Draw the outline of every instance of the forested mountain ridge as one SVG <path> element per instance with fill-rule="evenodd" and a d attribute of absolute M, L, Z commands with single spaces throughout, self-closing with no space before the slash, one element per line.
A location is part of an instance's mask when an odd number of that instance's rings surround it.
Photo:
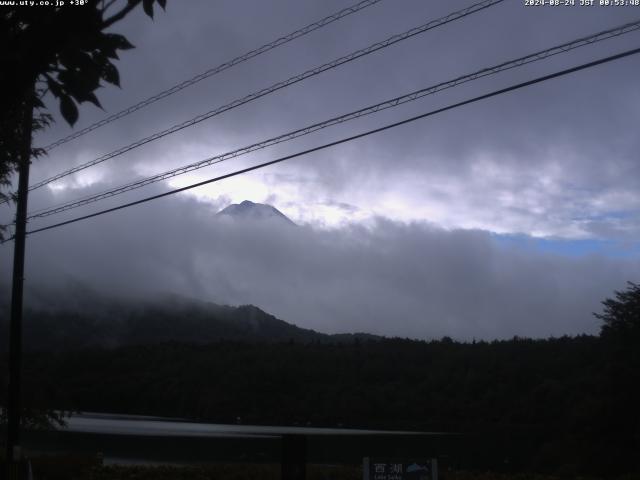
<path fill-rule="evenodd" d="M 330 335 L 299 327 L 279 319 L 252 305 L 230 306 L 204 302 L 177 296 L 165 296 L 161 299 L 141 301 L 120 301 L 96 296 L 89 301 L 83 300 L 68 304 L 63 303 L 52 308 L 27 309 L 24 321 L 24 341 L 26 350 L 62 350 L 95 347 L 111 348 L 128 345 L 174 342 L 202 344 L 222 340 L 257 342 L 321 342 L 326 343 L 378 338 L 368 334 L 342 334 Z M 8 330 L 8 315 L 4 315 L 0 323 L 0 337 L 5 338 Z M 2 342 L 0 352 L 8 347 Z"/>

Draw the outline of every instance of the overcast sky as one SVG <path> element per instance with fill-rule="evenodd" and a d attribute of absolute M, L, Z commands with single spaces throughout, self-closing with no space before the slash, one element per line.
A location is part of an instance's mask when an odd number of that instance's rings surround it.
<path fill-rule="evenodd" d="M 175 196 L 29 237 L 26 285 L 79 281 L 115 293 L 173 292 L 222 303 L 252 303 L 289 322 L 327 332 L 358 331 L 425 338 L 447 335 L 464 339 L 596 333 L 599 325 L 590 313 L 599 310 L 599 302 L 629 281 L 640 281 L 640 107 L 640 56 L 631 57 L 464 107 L 353 142 Z M 307 80 L 155 142 L 31 194 L 32 210 L 72 199 L 214 155 L 639 18 L 639 7 L 526 7 L 523 0 L 507 1 Z M 455 0 L 383 0 L 378 4 L 231 69 L 57 149 L 32 165 L 33 183 L 272 84 L 474 3 Z M 110 114 L 166 88 L 356 2 L 343 0 L 237 0 L 172 2 L 151 21 L 139 10 L 112 29 L 127 36 L 137 48 L 123 53 L 118 63 L 123 88 L 105 87 L 97 94 Z M 640 33 L 636 32 L 490 77 L 395 108 L 94 205 L 32 223 L 31 227 L 42 226 L 315 146 L 571 66 L 640 46 Z M 273 205 L 299 224 L 298 228 L 262 225 L 221 225 L 212 218 L 221 207 L 247 199 Z M 62 121 L 36 137 L 35 144 L 45 145 L 74 131 Z M 76 130 L 104 117 L 105 112 L 83 105 Z M 8 280 L 11 248 L 4 245 L 0 254 Z"/>

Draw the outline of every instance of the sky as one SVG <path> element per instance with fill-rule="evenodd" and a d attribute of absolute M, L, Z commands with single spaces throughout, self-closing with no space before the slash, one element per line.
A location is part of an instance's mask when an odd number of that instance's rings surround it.
<path fill-rule="evenodd" d="M 219 303 L 256 305 L 286 321 L 328 333 L 356 331 L 420 338 L 507 338 L 514 335 L 538 337 L 597 333 L 600 302 L 630 281 L 640 281 L 640 136 L 639 56 L 634 56 L 459 108 L 368 137 L 133 208 L 30 236 L 27 248 L 27 288 L 45 288 L 79 281 L 101 291 L 122 295 L 176 293 Z M 269 95 L 31 193 L 30 211 L 64 202 L 218 154 L 484 68 L 640 18 L 639 7 L 527 6 L 521 0 L 507 0 L 490 8 L 432 30 Z M 78 129 L 356 2 L 332 0 L 238 0 L 173 2 L 151 20 L 139 10 L 112 28 L 138 47 L 122 53 L 119 67 L 122 89 L 108 86 L 97 92 L 106 113 L 91 105 L 81 107 Z M 215 76 L 56 149 L 32 166 L 33 183 L 307 70 L 472 4 L 456 0 L 383 0 L 377 4 Z M 196 182 L 372 129 L 523 81 L 640 46 L 639 31 L 474 82 L 99 203 L 30 223 L 35 228 Z M 226 205 L 244 200 L 272 204 L 299 225 L 294 228 L 260 224 L 220 224 L 214 214 Z M 43 146 L 74 131 L 59 118 L 53 127 L 35 136 L 34 144 Z M 10 270 L 11 246 L 3 245 L 0 257 L 7 280 Z M 0 220 L 11 219 L 11 211 L 3 206 Z"/>

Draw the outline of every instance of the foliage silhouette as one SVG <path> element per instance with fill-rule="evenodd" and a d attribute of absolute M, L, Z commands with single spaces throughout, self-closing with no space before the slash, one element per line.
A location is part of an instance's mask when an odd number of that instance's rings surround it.
<path fill-rule="evenodd" d="M 49 92 L 59 100 L 60 113 L 71 126 L 78 120 L 78 103 L 89 102 L 101 107 L 94 91 L 100 87 L 101 80 L 119 86 L 119 74 L 112 60 L 118 59 L 118 51 L 134 48 L 124 36 L 105 31 L 141 4 L 146 14 L 152 18 L 154 2 L 164 8 L 167 0 L 128 0 L 124 2 L 110 0 L 106 2 L 87 1 L 82 5 L 38 8 L 22 6 L 0 9 L 0 124 L 0 201 L 14 199 L 13 195 L 2 192 L 2 188 L 10 188 L 12 174 L 17 170 L 25 152 L 30 153 L 30 159 L 39 157 L 46 153 L 42 149 L 32 148 L 28 127 L 31 118 L 32 132 L 47 127 L 52 120 L 42 98 Z M 49 422 L 60 423 L 61 419 L 59 412 L 26 409 L 22 418 L 24 424 L 38 425 Z M 0 225 L 0 240 L 4 239 L 7 226 Z M 6 413 L 2 408 L 1 422 Z M 107 11 L 117 8 L 112 14 Z"/>
<path fill-rule="evenodd" d="M 628 289 L 624 291 L 615 291 L 615 298 L 609 298 L 602 302 L 604 308 L 602 314 L 594 314 L 598 319 L 602 320 L 601 335 L 603 342 L 603 379 L 602 386 L 604 399 L 601 416 L 595 424 L 603 438 L 609 439 L 610 447 L 614 447 L 611 459 L 612 463 L 632 461 L 634 470 L 640 470 L 640 461 L 637 456 L 640 451 L 640 370 L 640 285 L 628 281 Z"/>
<path fill-rule="evenodd" d="M 164 9 L 167 0 L 128 0 L 122 3 L 116 0 L 106 2 L 86 1 L 85 5 L 73 7 L 65 6 L 49 8 L 4 7 L 0 12 L 0 103 L 3 107 L 0 111 L 0 188 L 10 188 L 12 172 L 16 172 L 22 146 L 20 142 L 24 115 L 26 106 L 32 103 L 34 108 L 33 121 L 35 130 L 47 127 L 52 118 L 47 112 L 43 98 L 49 92 L 59 101 L 59 108 L 63 118 L 72 126 L 78 119 L 77 104 L 88 102 L 101 107 L 95 92 L 101 85 L 101 81 L 119 86 L 119 73 L 112 61 L 118 58 L 118 51 L 134 48 L 123 35 L 105 31 L 141 4 L 146 14 L 152 17 L 154 2 Z M 0 202 L 9 199 L 13 196 L 0 191 Z M 32 157 L 40 156 L 46 152 L 32 148 Z M 117 6 L 116 12 L 108 12 Z"/>
<path fill-rule="evenodd" d="M 610 298 L 603 301 L 604 311 L 602 314 L 594 314 L 598 319 L 602 320 L 601 333 L 602 337 L 617 337 L 621 339 L 637 341 L 640 330 L 640 285 L 629 281 L 627 291 L 615 291 L 615 299 Z"/>

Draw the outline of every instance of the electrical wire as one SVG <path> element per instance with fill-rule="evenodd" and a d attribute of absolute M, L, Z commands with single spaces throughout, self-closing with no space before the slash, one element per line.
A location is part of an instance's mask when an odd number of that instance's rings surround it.
<path fill-rule="evenodd" d="M 435 93 L 481 78 L 548 58 L 583 46 L 592 44 L 635 31 L 640 30 L 640 19 L 584 37 L 487 68 L 391 99 L 339 116 L 225 153 L 209 157 L 205 159 L 108 190 L 53 207 L 44 208 L 30 213 L 27 219 L 41 218 L 99 201 L 164 180 L 241 156 L 274 145 L 295 139 L 322 129 L 404 104 Z"/>
<path fill-rule="evenodd" d="M 210 111 L 151 135 L 92 160 L 34 184 L 28 188 L 31 191 L 67 176 L 121 155 L 141 146 L 199 123 L 203 121 L 250 102 L 309 78 L 385 48 L 407 39 L 435 28 L 452 22 L 500 3 L 505 0 L 484 0 L 463 9 L 451 13 L 445 16 L 391 37 L 332 61 L 299 74 L 243 97 Z"/>
<path fill-rule="evenodd" d="M 54 142 L 44 147 L 44 150 L 49 151 L 61 145 L 71 141 L 99 128 L 115 121 L 171 95 L 237 65 L 292 41 L 327 25 L 382 1 L 383 0 L 364 0 L 295 31 L 221 64 L 169 88 L 135 104 Z"/>
<path fill-rule="evenodd" d="M 526 87 L 593 67 L 626 57 L 640 53 L 640 47 L 614 55 L 606 57 L 574 67 L 563 70 L 504 88 L 482 95 L 397 122 L 332 142 L 300 152 L 256 165 L 183 187 L 97 212 L 47 226 L 28 231 L 27 234 L 32 234 L 60 227 L 144 203 L 229 178 L 315 152 L 381 132 L 453 109 Z"/>

